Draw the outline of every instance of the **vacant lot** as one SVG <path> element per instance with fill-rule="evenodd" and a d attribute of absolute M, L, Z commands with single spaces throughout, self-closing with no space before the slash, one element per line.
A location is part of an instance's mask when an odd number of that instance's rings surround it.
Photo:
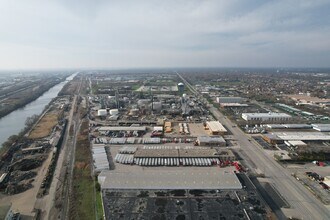
<path fill-rule="evenodd" d="M 56 126 L 58 122 L 58 114 L 54 113 L 48 113 L 44 115 L 44 116 L 35 127 L 34 127 L 29 136 L 29 138 L 33 139 L 37 139 L 41 138 L 46 137 L 51 134 L 51 132 L 54 126 Z"/>

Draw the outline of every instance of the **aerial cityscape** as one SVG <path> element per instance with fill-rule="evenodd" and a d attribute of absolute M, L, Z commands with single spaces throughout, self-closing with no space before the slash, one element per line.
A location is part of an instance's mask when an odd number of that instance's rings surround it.
<path fill-rule="evenodd" d="M 288 219 L 301 220 L 330 219 L 330 30 L 328 9 L 330 5 L 327 1 L 210 1 L 140 1 L 105 1 L 70 3 L 65 1 L 51 2 L 33 1 L 21 4 L 0 0 L 0 23 L 7 30 L 1 38 L 0 47 L 0 219 L 10 220 L 71 219 L 175 220 Z"/>

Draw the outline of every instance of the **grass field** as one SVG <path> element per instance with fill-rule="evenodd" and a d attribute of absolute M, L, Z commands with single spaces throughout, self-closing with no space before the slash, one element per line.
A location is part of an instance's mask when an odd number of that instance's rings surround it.
<path fill-rule="evenodd" d="M 91 169 L 89 161 L 91 161 L 91 155 L 89 143 L 88 138 L 88 121 L 84 121 L 81 126 L 80 134 L 78 135 L 76 148 L 75 159 L 75 164 L 73 180 L 73 201 L 75 201 L 71 206 L 72 211 L 70 215 L 70 219 L 85 219 L 87 220 L 96 218 L 96 212 L 99 220 L 103 215 L 103 211 L 101 201 L 100 193 L 96 190 L 96 202 L 94 195 L 94 189 L 95 185 L 93 179 L 91 175 Z"/>
<path fill-rule="evenodd" d="M 33 139 L 37 139 L 49 136 L 50 135 L 53 128 L 55 126 L 58 124 L 58 114 L 54 113 L 48 113 L 44 115 L 44 116 L 33 129 L 31 132 L 29 136 L 29 138 Z"/>

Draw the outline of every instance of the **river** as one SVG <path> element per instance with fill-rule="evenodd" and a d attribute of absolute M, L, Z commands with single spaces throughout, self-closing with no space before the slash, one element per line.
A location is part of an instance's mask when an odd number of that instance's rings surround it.
<path fill-rule="evenodd" d="M 12 135 L 18 134 L 25 126 L 25 122 L 27 118 L 35 114 L 39 114 L 43 111 L 45 107 L 52 99 L 56 97 L 63 87 L 67 82 L 72 80 L 78 73 L 75 73 L 66 78 L 66 80 L 56 85 L 51 88 L 38 98 L 34 101 L 28 104 L 24 107 L 16 110 L 12 112 L 4 117 L 0 119 L 0 149 L 3 143 Z"/>

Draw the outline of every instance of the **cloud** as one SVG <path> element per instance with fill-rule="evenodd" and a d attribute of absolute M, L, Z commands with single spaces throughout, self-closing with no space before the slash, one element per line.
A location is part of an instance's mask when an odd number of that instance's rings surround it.
<path fill-rule="evenodd" d="M 330 57 L 330 13 L 330 3 L 325 0 L 294 0 L 290 1 L 282 0 L 254 0 L 250 1 L 236 0 L 182 1 L 184 0 L 152 1 L 114 1 L 102 0 L 90 1 L 86 0 L 58 1 L 20 1 L 0 0 L 0 68 L 31 68 L 110 67 L 207 66 L 303 66 L 307 64 L 313 66 L 329 66 L 328 61 Z"/>

